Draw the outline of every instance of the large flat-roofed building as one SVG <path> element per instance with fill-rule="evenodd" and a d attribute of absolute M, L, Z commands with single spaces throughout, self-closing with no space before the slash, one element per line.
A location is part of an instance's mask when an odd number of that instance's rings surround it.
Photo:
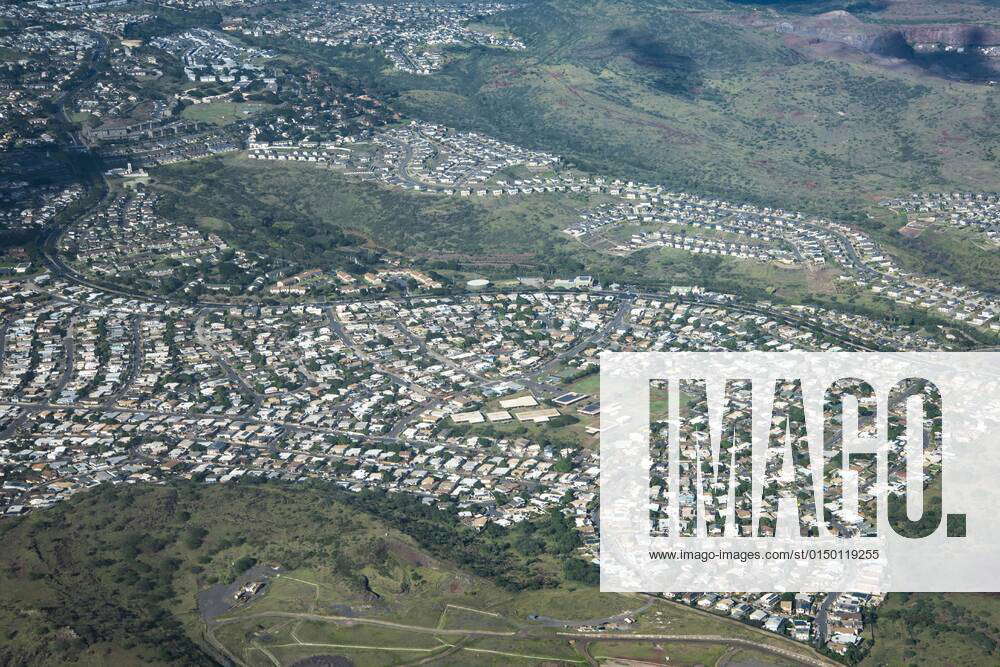
<path fill-rule="evenodd" d="M 534 407 L 534 406 L 538 405 L 537 400 L 531 394 L 523 396 L 505 399 L 500 400 L 499 404 L 501 408 L 505 409 Z"/>
<path fill-rule="evenodd" d="M 452 417 L 453 422 L 457 424 L 474 424 L 483 423 L 485 419 L 480 411 L 472 411 L 471 412 L 457 413 L 453 414 Z"/>
<path fill-rule="evenodd" d="M 560 416 L 561 413 L 556 408 L 542 408 L 535 410 L 525 410 L 520 412 L 515 415 L 520 422 L 529 421 L 537 423 L 543 423 L 548 421 L 553 418 Z"/>

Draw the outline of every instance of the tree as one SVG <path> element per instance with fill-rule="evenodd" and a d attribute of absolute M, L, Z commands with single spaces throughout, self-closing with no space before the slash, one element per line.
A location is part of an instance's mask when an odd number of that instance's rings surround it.
<path fill-rule="evenodd" d="M 580 582 L 589 585 L 598 585 L 600 582 L 600 575 L 599 570 L 595 565 L 586 562 L 578 558 L 569 558 L 564 561 L 563 568 L 564 575 L 568 580 Z"/>
<path fill-rule="evenodd" d="M 233 573 L 237 575 L 242 574 L 257 564 L 257 559 L 251 556 L 247 555 L 238 559 L 234 562 L 232 567 Z"/>

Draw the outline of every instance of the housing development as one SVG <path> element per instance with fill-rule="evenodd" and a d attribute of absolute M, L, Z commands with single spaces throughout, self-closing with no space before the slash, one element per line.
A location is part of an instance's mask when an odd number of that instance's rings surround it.
<path fill-rule="evenodd" d="M 682 287 L 651 295 L 576 280 L 581 287 L 475 291 L 455 296 L 372 297 L 276 306 L 195 304 L 187 307 L 92 288 L 44 270 L 31 278 L 0 282 L 5 319 L 0 386 L 3 390 L 2 497 L 7 517 L 43 508 L 98 484 L 155 481 L 178 475 L 208 483 L 233 483 L 248 477 L 289 480 L 329 479 L 355 492 L 370 488 L 413 493 L 432 504 L 453 503 L 469 526 L 511 525 L 564 506 L 584 538 L 581 554 L 594 559 L 597 546 L 592 508 L 597 494 L 599 407 L 594 390 L 600 350 L 768 350 L 933 349 L 941 343 L 868 320 L 813 308 L 790 308 Z M 776 600 L 709 596 L 691 601 L 805 640 L 816 638 L 810 620 L 822 598 L 795 599 L 796 610 Z M 840 651 L 860 640 L 861 624 L 854 621 L 830 634 L 832 646 Z M 182 235 L 171 238 L 177 258 L 193 257 Z"/>
<path fill-rule="evenodd" d="M 924 117 L 976 97 L 954 117 L 963 134 L 997 109 L 979 90 L 991 87 L 999 41 L 987 8 L 958 7 L 937 26 L 920 26 L 899 0 L 831 11 L 713 0 L 569 7 L 567 3 L 438 2 L 17 0 L 0 7 L 0 539 L 2 581 L 53 587 L 52 597 L 0 593 L 0 617 L 13 627 L 0 642 L 0 663 L 320 665 L 409 664 L 943 664 L 926 637 L 959 636 L 955 664 L 988 664 L 1000 649 L 989 601 L 923 602 L 921 597 L 844 591 L 601 593 L 601 354 L 608 352 L 952 352 L 1000 350 L 1000 300 L 993 276 L 1000 239 L 1000 203 L 988 158 L 956 171 L 957 138 Z M 679 426 L 668 415 L 664 381 L 650 384 L 647 538 L 724 534 L 730 512 L 737 536 L 775 536 L 775 496 L 755 508 L 751 490 L 751 387 L 732 385 L 718 474 L 733 473 L 734 488 L 708 485 L 704 460 L 711 443 L 705 383 L 682 385 Z M 802 535 L 872 536 L 880 493 L 876 458 L 853 455 L 803 464 L 804 417 L 778 411 L 768 434 L 792 445 L 788 477 L 771 458 L 765 471 L 783 491 L 822 471 L 835 500 L 800 513 Z M 869 168 L 862 193 L 837 142 L 865 154 L 869 107 L 932 134 L 933 156 L 916 131 L 894 130 L 903 169 L 935 166 L 927 178 Z M 892 427 L 884 495 L 905 499 L 911 479 L 902 428 Z M 924 493 L 939 496 L 944 462 L 940 414 L 927 418 Z M 75 512 L 101 523 L 70 560 L 60 532 Z M 690 157 L 698 151 L 754 172 L 742 180 Z M 782 152 L 816 126 L 824 143 L 779 161 Z M 160 532 L 117 523 L 133 503 Z M 198 510 L 213 493 L 238 495 L 246 505 Z M 779 408 L 795 403 L 802 388 L 792 380 L 776 387 Z M 837 383 L 825 408 L 832 419 L 853 385 Z M 67 583 L 75 567 L 97 594 L 85 600 Z M 872 404 L 861 400 L 859 429 L 877 434 Z M 995 130 L 978 135 L 995 172 Z M 880 648 L 900 626 L 910 633 L 905 647 Z M 910 379 L 904 399 L 929 391 L 925 382 Z M 115 606 L 121 590 L 134 591 L 140 604 Z M 906 400 L 888 406 L 892 419 L 903 420 Z M 841 496 L 860 479 L 856 507 Z M 828 96 L 840 106 L 805 112 Z M 955 61 L 977 75 L 953 78 Z M 95 609 L 93 622 L 64 614 Z"/>
<path fill-rule="evenodd" d="M 873 239 L 860 230 L 842 223 L 805 216 L 801 213 L 725 202 L 670 190 L 664 187 L 565 171 L 546 177 L 536 176 L 514 179 L 497 177 L 498 170 L 521 165 L 530 170 L 548 170 L 559 163 L 558 157 L 435 126 L 412 123 L 405 129 L 389 129 L 373 137 L 374 155 L 362 148 L 340 144 L 306 150 L 299 146 L 268 146 L 255 143 L 248 157 L 259 159 L 304 161 L 378 179 L 391 186 L 458 197 L 526 197 L 542 193 L 579 193 L 612 200 L 581 212 L 579 221 L 564 232 L 608 253 L 627 254 L 646 248 L 665 246 L 692 252 L 783 264 L 835 265 L 843 272 L 836 278 L 902 305 L 917 307 L 959 322 L 1000 332 L 1000 300 L 979 290 L 906 271 Z M 609 232 L 631 227 L 641 228 L 617 243 Z"/>
<path fill-rule="evenodd" d="M 995 245 L 1000 244 L 1000 194 L 996 193 L 953 193 L 914 194 L 909 197 L 883 201 L 883 205 L 907 214 L 908 223 L 900 232 L 916 236 L 936 222 L 960 228 L 968 228 L 982 235 L 982 242 Z"/>
<path fill-rule="evenodd" d="M 421 3 L 335 3 L 317 2 L 304 11 L 272 21 L 258 22 L 239 20 L 224 25 L 223 29 L 255 37 L 292 35 L 307 42 L 327 46 L 364 46 L 379 49 L 394 67 L 404 72 L 427 75 L 441 68 L 445 61 L 444 47 L 450 45 L 477 45 L 505 49 L 525 49 L 524 44 L 517 38 L 470 28 L 468 24 L 477 18 L 509 10 L 514 6 L 500 3 L 471 3 L 460 5 L 432 5 Z"/>

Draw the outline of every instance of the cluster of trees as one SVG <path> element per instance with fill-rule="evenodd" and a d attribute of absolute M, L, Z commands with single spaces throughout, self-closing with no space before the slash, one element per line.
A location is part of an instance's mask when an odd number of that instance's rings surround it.
<path fill-rule="evenodd" d="M 565 561 L 562 574 L 567 579 L 588 584 L 597 583 L 596 567 L 571 556 L 581 544 L 580 535 L 571 519 L 555 507 L 540 520 L 523 522 L 509 528 L 504 528 L 492 523 L 479 532 L 465 526 L 457 518 L 454 508 L 441 509 L 434 505 L 428 505 L 410 494 L 390 494 L 379 491 L 368 491 L 357 494 L 331 488 L 328 493 L 339 501 L 370 513 L 417 540 L 421 546 L 437 557 L 448 560 L 511 591 L 540 588 L 559 584 L 560 577 L 539 560 L 545 555 L 554 555 Z"/>
<path fill-rule="evenodd" d="M 997 649 L 996 637 L 1000 637 L 1000 630 L 984 615 L 975 613 L 942 596 L 919 595 L 904 593 L 894 595 L 902 604 L 878 612 L 878 621 L 899 622 L 908 637 L 910 646 L 918 647 L 921 641 L 930 640 L 944 633 L 953 633 L 962 635 L 963 641 L 976 647 L 988 655 L 994 654 Z"/>
<path fill-rule="evenodd" d="M 919 237 L 906 239 L 900 241 L 907 250 L 915 251 L 921 258 L 919 271 L 948 280 L 954 280 L 974 288 L 992 292 L 997 292 L 996 277 L 1000 269 L 1000 253 L 995 252 L 978 254 L 968 253 L 958 254 L 944 246 L 934 235 L 925 234 Z"/>
<path fill-rule="evenodd" d="M 187 10 L 181 11 L 159 6 L 152 20 L 125 24 L 123 34 L 126 39 L 139 39 L 145 41 L 149 41 L 158 37 L 178 33 L 193 28 L 202 27 L 211 29 L 220 27 L 222 19 L 221 13 L 213 10 Z"/>
<path fill-rule="evenodd" d="M 443 510 L 424 504 L 416 497 L 406 494 L 388 494 L 381 491 L 368 491 L 357 494 L 331 489 L 329 493 L 338 500 L 379 517 L 383 521 L 414 538 L 433 555 L 448 560 L 476 574 L 493 580 L 509 590 L 535 588 L 551 582 L 523 566 L 523 562 L 501 531 L 490 530 L 477 533 L 461 524 L 453 510 Z"/>
<path fill-rule="evenodd" d="M 147 524 L 148 530 L 127 529 L 130 505 L 145 491 L 106 486 L 87 495 L 88 508 L 72 507 L 81 501 L 62 503 L 42 516 L 26 518 L 27 525 L 9 525 L 4 541 L 7 549 L 22 547 L 38 555 L 22 562 L 30 563 L 27 577 L 33 590 L 32 599 L 41 600 L 42 621 L 34 622 L 36 633 L 51 632 L 52 641 L 43 644 L 45 655 L 36 655 L 39 661 L 72 662 L 89 645 L 108 642 L 136 652 L 143 660 L 207 666 L 215 663 L 187 636 L 181 623 L 167 609 L 175 594 L 174 577 L 182 561 L 168 553 L 177 525 L 172 522 L 169 528 Z M 16 656 L 27 629 L 12 623 L 7 630 L 6 649 L 0 647 L 0 662 Z M 25 530 L 31 534 L 27 545 L 20 543 Z M 7 590 L 12 600 L 18 597 L 16 586 Z M 8 552 L 3 561 L 16 562 Z M 88 509 L 94 513 L 81 521 Z M 90 525 L 88 532 L 82 532 L 85 523 Z M 47 565 L 58 561 L 58 568 Z"/>

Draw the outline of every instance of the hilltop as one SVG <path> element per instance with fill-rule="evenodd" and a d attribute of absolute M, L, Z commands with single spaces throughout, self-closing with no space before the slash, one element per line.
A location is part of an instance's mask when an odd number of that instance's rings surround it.
<path fill-rule="evenodd" d="M 820 657 L 804 646 L 748 626 L 673 603 L 641 596 L 599 593 L 586 566 L 561 552 L 573 548 L 572 529 L 544 516 L 530 530 L 470 532 L 448 513 L 402 494 L 346 494 L 324 486 L 269 484 L 207 485 L 179 480 L 166 485 L 103 486 L 20 520 L 0 524 L 0 615 L 5 629 L 0 665 L 184 664 L 207 665 L 236 660 L 249 665 L 292 664 L 301 659 L 335 655 L 346 664 L 392 664 L 433 657 L 436 664 L 468 664 L 468 660 L 498 664 L 583 664 L 597 657 L 671 658 L 681 664 L 750 660 L 762 664 L 797 664 L 796 656 Z M 637 631 L 663 637 L 659 642 L 612 640 L 618 633 Z M 237 602 L 233 594 L 256 581 L 264 589 Z M 599 625 L 609 636 L 582 639 Z M 714 637 L 712 641 L 684 639 L 695 635 Z"/>

